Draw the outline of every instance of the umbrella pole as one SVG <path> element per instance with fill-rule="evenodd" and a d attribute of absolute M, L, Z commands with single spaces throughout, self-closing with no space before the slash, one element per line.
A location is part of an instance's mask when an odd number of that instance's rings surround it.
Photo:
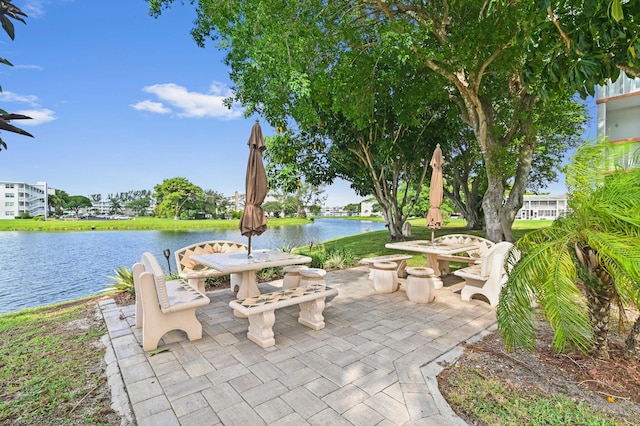
<path fill-rule="evenodd" d="M 253 256 L 251 254 L 251 235 L 249 235 L 248 238 L 248 258 L 252 258 Z"/>
<path fill-rule="evenodd" d="M 432 247 L 434 244 L 434 236 L 435 232 L 432 228 L 431 237 Z"/>

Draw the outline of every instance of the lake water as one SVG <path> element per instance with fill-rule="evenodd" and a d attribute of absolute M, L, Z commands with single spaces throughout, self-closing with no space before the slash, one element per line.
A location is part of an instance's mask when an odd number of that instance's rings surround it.
<path fill-rule="evenodd" d="M 174 256 L 175 250 L 197 242 L 212 240 L 228 240 L 247 243 L 247 238 L 242 236 L 237 229 L 209 231 L 95 231 L 52 233 L 36 232 L 0 232 L 0 314 L 70 300 L 100 292 L 111 280 L 106 277 L 116 275 L 114 270 L 121 266 L 129 268 L 140 259 L 141 254 L 146 251 L 152 252 L 166 269 L 168 264 L 163 254 L 163 249 L 171 249 L 171 271 L 176 272 Z M 268 228 L 263 235 L 252 237 L 252 248 L 257 249 L 263 248 L 276 249 L 287 246 L 295 247 L 361 233 L 385 229 L 384 223 L 330 218 L 332 219 L 317 219 L 312 223 L 304 225 Z"/>

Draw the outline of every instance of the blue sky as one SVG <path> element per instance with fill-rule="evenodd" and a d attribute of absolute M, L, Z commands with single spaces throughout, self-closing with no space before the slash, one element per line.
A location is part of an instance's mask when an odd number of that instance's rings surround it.
<path fill-rule="evenodd" d="M 0 107 L 11 112 L 23 112 L 34 119 L 14 123 L 35 135 L 35 140 L 3 131 L 2 136 L 9 150 L 0 152 L 0 180 L 34 182 L 45 181 L 52 187 L 65 190 L 71 195 L 106 194 L 152 188 L 167 178 L 184 177 L 200 187 L 231 195 L 236 191 L 243 192 L 248 152 L 247 142 L 256 117 L 245 118 L 239 105 L 229 111 L 221 101 L 230 94 L 228 71 L 222 61 L 223 55 L 212 46 L 200 49 L 189 35 L 195 16 L 194 8 L 177 3 L 157 19 L 150 17 L 145 0 L 111 0 L 107 2 L 92 0 L 16 0 L 15 4 L 28 14 L 27 25 L 16 23 L 16 39 L 12 41 L 2 32 L 0 36 L 0 56 L 10 60 L 15 67 L 0 65 Z M 327 188 L 327 205 L 344 205 L 361 200 L 344 181 Z M 261 120 L 264 136 L 272 135 L 275 130 Z"/>
<path fill-rule="evenodd" d="M 152 188 L 167 178 L 184 177 L 204 189 L 212 189 L 227 195 L 244 191 L 244 180 L 248 151 L 247 142 L 255 117 L 244 118 L 240 105 L 228 110 L 221 101 L 229 95 L 230 82 L 222 54 L 211 43 L 206 49 L 198 48 L 189 33 L 196 15 L 191 5 L 177 2 L 158 19 L 149 16 L 145 0 L 14 0 L 15 4 L 28 14 L 27 25 L 16 22 L 16 37 L 13 42 L 2 32 L 0 36 L 0 55 L 13 63 L 14 67 L 0 65 L 0 107 L 10 112 L 23 112 L 34 119 L 14 123 L 35 135 L 35 140 L 3 131 L 2 136 L 9 150 L 0 152 L 0 180 L 34 182 L 45 181 L 52 187 L 67 191 L 71 195 L 107 194 Z M 348 183 L 341 181 L 327 188 L 327 206 L 342 206 L 362 199 L 351 190 Z M 272 135 L 274 130 L 261 119 L 264 136 Z M 552 193 L 564 192 L 564 183 L 549 187 Z"/>

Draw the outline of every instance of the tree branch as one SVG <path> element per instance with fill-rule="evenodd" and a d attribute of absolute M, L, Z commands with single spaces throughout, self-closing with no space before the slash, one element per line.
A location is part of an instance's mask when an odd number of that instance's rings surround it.
<path fill-rule="evenodd" d="M 559 22 L 550 5 L 547 9 L 547 13 L 550 19 L 558 31 L 565 44 L 565 49 L 567 52 L 570 51 L 571 45 L 571 40 L 561 27 Z M 577 52 L 582 57 L 582 53 L 576 50 L 576 54 Z"/>

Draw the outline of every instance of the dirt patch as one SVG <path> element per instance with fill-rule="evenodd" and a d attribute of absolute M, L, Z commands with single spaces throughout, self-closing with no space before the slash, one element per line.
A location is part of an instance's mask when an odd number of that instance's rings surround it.
<path fill-rule="evenodd" d="M 622 356 L 623 338 L 612 332 L 609 351 L 611 359 L 607 360 L 589 358 L 577 353 L 559 354 L 553 351 L 551 344 L 553 332 L 547 324 L 539 324 L 540 337 L 536 345 L 536 352 L 532 353 L 522 350 L 507 352 L 502 339 L 497 332 L 474 344 L 466 345 L 464 353 L 455 364 L 444 370 L 438 377 L 439 387 L 446 400 L 453 390 L 449 381 L 455 381 L 456 375 L 465 368 L 478 368 L 483 376 L 497 378 L 513 387 L 522 395 L 537 393 L 544 395 L 556 394 L 568 397 L 577 402 L 582 402 L 596 409 L 610 413 L 626 424 L 637 424 L 640 417 L 640 362 L 625 360 Z M 470 424 L 475 425 L 482 424 L 472 417 L 464 407 L 451 406 L 457 414 Z"/>

